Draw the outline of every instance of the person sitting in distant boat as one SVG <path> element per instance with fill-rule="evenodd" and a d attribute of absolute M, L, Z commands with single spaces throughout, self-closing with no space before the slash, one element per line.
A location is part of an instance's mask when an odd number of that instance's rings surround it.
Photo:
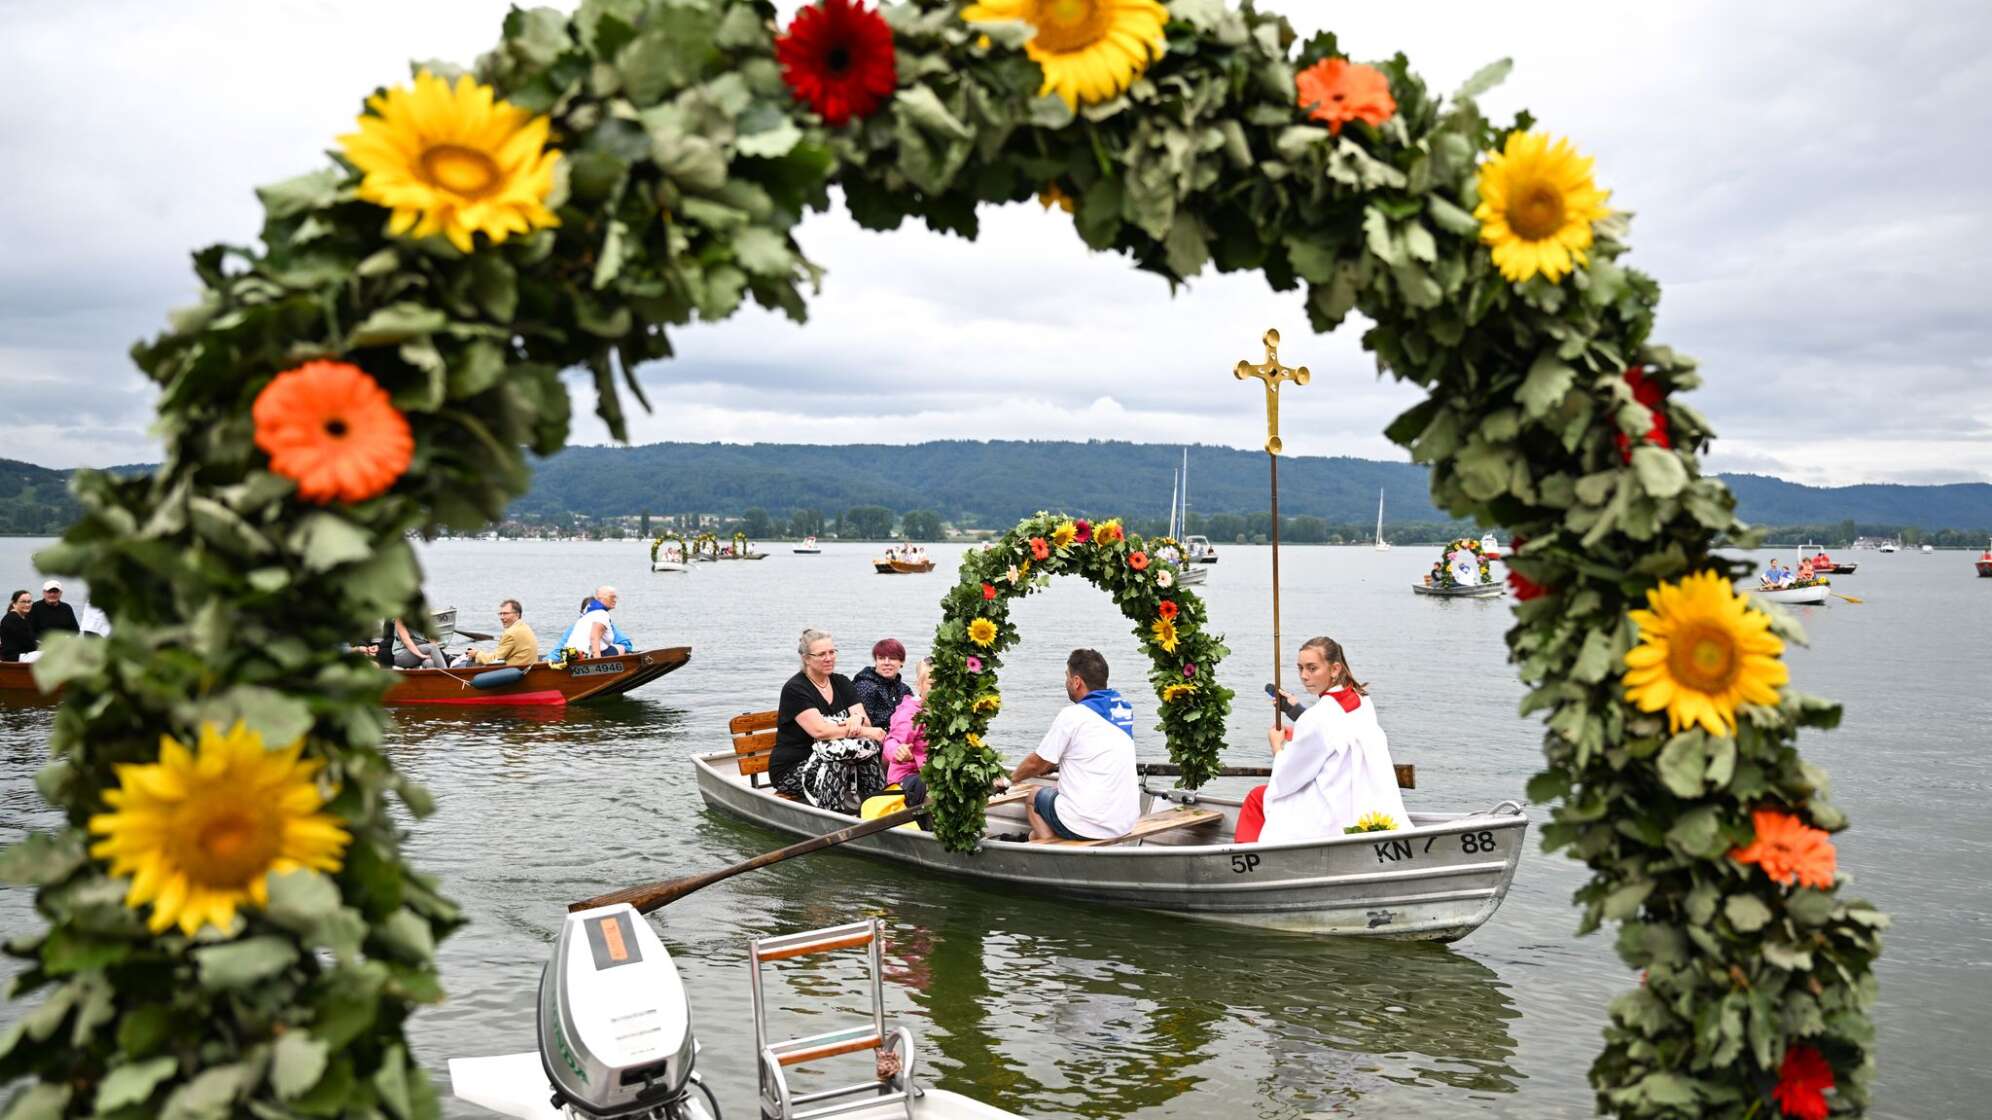
<path fill-rule="evenodd" d="M 1766 589 L 1775 589 L 1782 586 L 1788 577 L 1780 568 L 1777 558 L 1771 558 L 1759 580 Z"/>
<path fill-rule="evenodd" d="M 932 658 L 927 658 L 918 663 L 916 674 L 916 688 L 901 700 L 889 718 L 886 737 L 883 741 L 883 755 L 886 766 L 886 783 L 908 789 L 907 782 L 919 782 L 919 772 L 928 758 L 928 744 L 924 730 L 918 719 L 932 684 Z M 912 797 L 909 789 L 908 804 L 919 804 Z"/>
<path fill-rule="evenodd" d="M 1140 818 L 1140 790 L 1133 739 L 1133 708 L 1108 684 L 1109 666 L 1102 655 L 1091 649 L 1075 649 L 1068 657 L 1064 682 L 1071 705 L 1061 710 L 1037 748 L 1009 775 L 1009 785 L 1059 770 L 1057 789 L 1041 788 L 1027 804 L 1032 839 L 1103 839 L 1126 835 Z"/>
<path fill-rule="evenodd" d="M 39 638 L 27 616 L 32 606 L 32 599 L 28 590 L 22 589 L 12 592 L 6 613 L 0 617 L 0 662 L 33 662 L 40 657 Z"/>
<path fill-rule="evenodd" d="M 1813 582 L 1815 578 L 1815 568 L 1810 560 L 1800 559 L 1795 579 L 1796 583 L 1802 585 L 1807 585 Z"/>
<path fill-rule="evenodd" d="M 1471 551 L 1463 547 L 1452 552 L 1448 558 L 1453 579 L 1458 585 L 1471 586 L 1479 583 L 1477 559 Z"/>
<path fill-rule="evenodd" d="M 495 650 L 488 652 L 472 648 L 465 653 L 465 663 L 479 665 L 503 664 L 524 669 L 532 666 L 539 658 L 536 635 L 523 621 L 523 607 L 517 599 L 506 599 L 498 606 L 498 618 L 502 628 Z"/>
<path fill-rule="evenodd" d="M 777 792 L 832 811 L 855 814 L 865 799 L 878 795 L 887 784 L 879 750 L 887 730 L 871 725 L 850 679 L 834 672 L 837 652 L 831 633 L 805 628 L 798 642 L 801 669 L 784 684 L 778 702 L 776 737 L 770 760 L 770 781 Z"/>
<path fill-rule="evenodd" d="M 1342 646 L 1329 637 L 1314 637 L 1300 648 L 1297 667 L 1304 687 L 1322 697 L 1288 728 L 1272 727 L 1267 734 L 1273 757 L 1271 781 L 1250 791 L 1241 808 L 1235 838 L 1238 843 L 1276 843 L 1337 837 L 1367 815 L 1382 814 L 1398 829 L 1409 824 L 1386 741 L 1364 684 L 1352 678 Z"/>
<path fill-rule="evenodd" d="M 603 585 L 581 603 L 581 615 L 563 634 L 554 649 L 578 649 L 584 657 L 593 658 L 634 653 L 634 642 L 618 628 L 610 613 L 619 603 L 619 594 L 613 586 Z"/>
<path fill-rule="evenodd" d="M 447 668 L 449 662 L 440 645 L 417 637 L 403 618 L 389 619 L 384 628 L 381 640 L 375 651 L 376 660 L 382 667 L 398 669 L 431 668 Z"/>
<path fill-rule="evenodd" d="M 35 602 L 28 612 L 27 620 L 33 628 L 37 639 L 42 640 L 49 632 L 65 632 L 78 633 L 81 629 L 74 610 L 62 600 L 63 588 L 59 580 L 51 579 L 44 583 L 42 600 Z"/>
<path fill-rule="evenodd" d="M 898 639 L 884 638 L 873 645 L 871 652 L 873 662 L 852 677 L 852 684 L 865 710 L 869 722 L 876 727 L 887 727 L 901 701 L 912 694 L 912 688 L 903 680 L 902 671 L 907 651 Z"/>

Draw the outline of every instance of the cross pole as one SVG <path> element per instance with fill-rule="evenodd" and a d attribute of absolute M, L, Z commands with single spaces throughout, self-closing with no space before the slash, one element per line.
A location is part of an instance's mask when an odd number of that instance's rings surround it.
<path fill-rule="evenodd" d="M 1234 367 L 1235 379 L 1259 378 L 1265 386 L 1268 437 L 1264 447 L 1269 456 L 1271 503 L 1272 588 L 1274 657 L 1274 687 L 1280 689 L 1283 655 L 1280 629 L 1279 524 L 1277 461 L 1284 445 L 1279 434 L 1278 390 L 1283 381 L 1305 386 L 1311 378 L 1307 366 L 1291 367 L 1280 364 L 1278 353 L 1280 337 L 1277 329 L 1268 329 L 1262 337 L 1267 359 L 1257 364 L 1241 360 Z M 1275 695 L 1272 699 L 1275 727 L 1281 726 L 1282 712 L 1279 698 Z"/>

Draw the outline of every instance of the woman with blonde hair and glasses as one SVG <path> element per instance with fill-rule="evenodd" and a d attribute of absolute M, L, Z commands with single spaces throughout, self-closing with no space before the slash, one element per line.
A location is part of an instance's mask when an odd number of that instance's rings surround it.
<path fill-rule="evenodd" d="M 837 812 L 856 813 L 865 798 L 877 795 L 886 785 L 880 747 L 886 729 L 872 725 L 850 679 L 835 672 L 837 650 L 831 633 L 805 628 L 798 641 L 801 669 L 783 685 L 778 706 L 777 734 L 770 761 L 770 778 L 777 791 Z"/>
<path fill-rule="evenodd" d="M 1267 736 L 1273 755 L 1271 782 L 1253 789 L 1242 806 L 1235 838 L 1238 843 L 1276 843 L 1336 837 L 1365 818 L 1386 817 L 1390 828 L 1407 828 L 1409 823 L 1384 734 L 1365 685 L 1352 676 L 1344 649 L 1330 637 L 1314 637 L 1302 646 L 1296 664 L 1303 686 L 1319 699 L 1287 728 L 1270 728 Z"/>

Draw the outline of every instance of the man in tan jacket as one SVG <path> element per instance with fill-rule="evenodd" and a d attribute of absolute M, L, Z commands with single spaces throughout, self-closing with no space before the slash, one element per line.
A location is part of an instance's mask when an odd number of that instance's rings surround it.
<path fill-rule="evenodd" d="M 539 657 L 536 635 L 523 621 L 521 604 L 515 598 L 502 601 L 498 609 L 498 616 L 503 628 L 494 651 L 490 652 L 474 649 L 468 651 L 470 657 L 478 664 L 503 664 L 524 668 L 530 667 Z"/>

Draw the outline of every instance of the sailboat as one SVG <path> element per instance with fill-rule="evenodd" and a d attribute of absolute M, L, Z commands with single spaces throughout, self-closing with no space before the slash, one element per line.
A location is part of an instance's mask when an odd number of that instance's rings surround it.
<path fill-rule="evenodd" d="M 1206 552 L 1214 558 L 1214 550 L 1210 549 L 1208 541 L 1201 537 L 1184 538 L 1181 534 L 1187 529 L 1187 449 L 1184 448 L 1182 464 L 1172 483 L 1172 505 L 1168 537 L 1182 542 L 1183 551 L 1174 559 L 1177 566 L 1177 583 L 1185 585 L 1195 585 L 1205 583 L 1209 574 L 1203 564 L 1210 562 L 1201 559 Z"/>
<path fill-rule="evenodd" d="M 1379 502 L 1375 542 L 1374 548 L 1378 551 L 1389 551 L 1392 546 L 1382 538 L 1381 529 L 1383 521 L 1384 503 L 1384 489 L 1379 488 Z"/>

